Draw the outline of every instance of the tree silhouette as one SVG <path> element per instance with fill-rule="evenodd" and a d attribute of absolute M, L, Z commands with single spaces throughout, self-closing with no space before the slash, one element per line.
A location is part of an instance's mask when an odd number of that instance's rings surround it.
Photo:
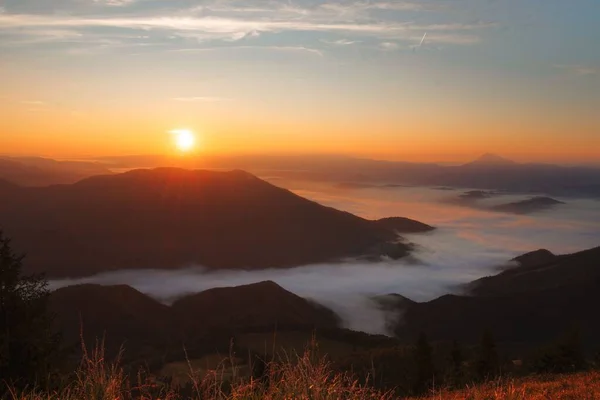
<path fill-rule="evenodd" d="M 490 379 L 496 375 L 498 368 L 498 358 L 495 343 L 492 335 L 490 331 L 486 329 L 483 333 L 480 344 L 479 353 L 475 365 L 475 374 L 478 379 L 483 380 Z"/>
<path fill-rule="evenodd" d="M 538 373 L 568 373 L 578 371 L 585 368 L 586 364 L 581 344 L 579 329 L 575 327 L 564 334 L 555 344 L 543 347 L 534 358 L 532 365 L 533 370 Z"/>
<path fill-rule="evenodd" d="M 463 384 L 464 376 L 463 365 L 464 359 L 462 349 L 458 341 L 454 340 L 452 346 L 449 359 L 449 366 L 447 374 L 448 385 L 449 384 L 454 387 L 459 387 Z"/>
<path fill-rule="evenodd" d="M 435 371 L 432 355 L 432 349 L 425 334 L 421 333 L 418 339 L 415 350 L 416 378 L 414 383 L 413 390 L 417 393 L 423 393 L 431 387 L 433 383 Z"/>
<path fill-rule="evenodd" d="M 47 310 L 47 301 L 48 297 L 47 282 L 42 276 L 25 276 L 22 272 L 22 256 L 16 256 L 11 249 L 10 242 L 0 230 L 0 396 L 7 388 L 8 384 L 16 387 L 28 385 L 41 384 L 49 378 L 52 362 L 52 356 L 57 354 L 58 342 L 58 336 L 52 331 L 52 319 Z"/>

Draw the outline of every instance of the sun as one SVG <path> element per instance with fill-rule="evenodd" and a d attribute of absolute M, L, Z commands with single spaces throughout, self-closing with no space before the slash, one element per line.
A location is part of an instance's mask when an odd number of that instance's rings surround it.
<path fill-rule="evenodd" d="M 183 129 L 173 130 L 169 132 L 175 136 L 175 144 L 178 150 L 182 152 L 187 152 L 191 151 L 194 147 L 196 142 L 196 137 L 192 131 Z"/>

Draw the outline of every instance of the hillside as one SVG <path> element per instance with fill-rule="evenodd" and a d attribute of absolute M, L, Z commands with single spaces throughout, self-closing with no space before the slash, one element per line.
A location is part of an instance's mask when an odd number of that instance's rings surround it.
<path fill-rule="evenodd" d="M 216 268 L 256 269 L 274 267 L 288 267 L 319 262 L 334 261 L 344 257 L 371 255 L 375 252 L 389 251 L 396 255 L 406 255 L 411 247 L 405 244 L 381 245 L 397 241 L 398 223 L 391 229 L 384 224 L 366 220 L 348 213 L 325 207 L 270 184 L 242 171 L 221 172 L 165 168 L 153 170 L 138 170 L 116 175 L 91 177 L 72 185 L 59 185 L 41 188 L 0 189 L 4 201 L 0 205 L 0 223 L 7 234 L 11 236 L 18 251 L 26 253 L 25 268 L 31 272 L 45 272 L 50 277 L 85 276 L 100 272 L 122 269 L 152 268 L 171 269 L 194 265 Z M 420 223 L 410 222 L 411 229 Z"/>
<path fill-rule="evenodd" d="M 338 317 L 330 310 L 287 291 L 273 282 L 268 281 L 244 286 L 211 289 L 181 298 L 169 307 L 128 286 L 104 286 L 87 284 L 65 287 L 52 292 L 50 296 L 50 309 L 57 317 L 56 321 L 66 345 L 75 345 L 80 342 L 80 332 L 88 345 L 98 339 L 105 338 L 107 348 L 114 354 L 124 343 L 130 353 L 136 354 L 145 349 L 153 349 L 152 352 L 159 352 L 173 342 L 176 350 L 181 350 L 181 343 L 195 343 L 200 339 L 222 334 L 224 343 L 229 343 L 230 334 L 237 332 L 270 332 L 297 329 L 309 332 L 316 328 L 330 329 L 339 327 Z"/>
<path fill-rule="evenodd" d="M 122 345 L 126 345 L 130 352 L 135 352 L 145 346 L 155 346 L 160 343 L 165 344 L 170 337 L 174 321 L 168 307 L 128 286 L 123 285 L 115 286 L 103 286 L 87 284 L 62 288 L 50 293 L 50 309 L 56 316 L 56 322 L 61 333 L 65 345 L 76 345 L 80 343 L 80 332 L 85 342 L 91 345 L 97 340 L 105 338 L 107 348 L 112 352 L 116 351 Z"/>
<path fill-rule="evenodd" d="M 483 278 L 472 283 L 471 293 L 478 296 L 504 296 L 522 293 L 529 293 L 555 289 L 568 288 L 572 286 L 590 284 L 600 279 L 600 247 L 567 255 L 555 256 L 548 252 L 542 251 L 526 254 L 515 259 L 521 262 L 520 267 L 507 270 L 495 276 Z"/>
<path fill-rule="evenodd" d="M 600 302 L 600 247 L 574 254 L 554 257 L 544 252 L 537 252 L 521 258 L 521 265 L 502 272 L 495 276 L 478 280 L 469 285 L 470 295 L 446 295 L 432 301 L 421 303 L 406 303 L 398 309 L 402 316 L 401 322 L 396 328 L 397 335 L 405 340 L 412 340 L 421 332 L 425 332 L 433 340 L 450 340 L 457 339 L 469 343 L 475 343 L 485 329 L 491 330 L 498 342 L 513 345 L 538 345 L 554 339 L 574 327 L 580 328 L 583 342 L 591 344 L 600 333 L 600 322 L 589 309 Z"/>
<path fill-rule="evenodd" d="M 520 214 L 527 214 L 547 210 L 566 203 L 548 197 L 540 196 L 524 200 L 495 206 L 491 208 L 493 211 Z"/>
<path fill-rule="evenodd" d="M 187 296 L 173 303 L 172 310 L 182 323 L 186 325 L 188 331 L 191 327 L 194 331 L 229 328 L 234 329 L 250 330 L 260 328 L 270 328 L 274 330 L 293 327 L 295 328 L 312 329 L 316 327 L 327 328 L 333 328 L 338 326 L 338 317 L 331 311 L 315 303 L 310 302 L 288 291 L 271 281 L 235 287 L 210 289 L 194 295 Z"/>
<path fill-rule="evenodd" d="M 544 249 L 540 249 L 535 251 L 524 254 L 514 258 L 512 261 L 516 262 L 518 266 L 523 267 L 533 267 L 550 263 L 550 262 L 555 261 L 556 256 L 548 250 Z"/>
<path fill-rule="evenodd" d="M 463 390 L 449 391 L 438 391 L 430 397 L 420 397 L 419 400 L 462 400 L 467 399 L 480 400 L 545 400 L 549 399 L 556 400 L 592 400 L 600 398 L 600 374 L 597 370 L 591 372 L 568 375 L 544 376 L 535 376 L 526 378 L 501 380 L 478 385 L 471 385 Z"/>
<path fill-rule="evenodd" d="M 399 233 L 422 233 L 432 231 L 436 228 L 429 225 L 417 221 L 402 217 L 388 217 L 390 218 L 385 218 L 375 221 L 376 224 L 386 229 L 390 229 L 398 232 Z"/>

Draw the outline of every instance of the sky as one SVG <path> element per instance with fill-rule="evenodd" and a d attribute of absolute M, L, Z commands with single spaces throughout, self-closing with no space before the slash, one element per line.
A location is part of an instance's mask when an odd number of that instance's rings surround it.
<path fill-rule="evenodd" d="M 600 150 L 600 10 L 597 0 L 346 0 L 328 1 L 306 0 L 0 0 L 0 153 L 66 158 L 174 152 L 172 129 L 190 129 L 196 133 L 199 154 L 280 152 L 330 153 L 408 161 L 464 161 L 490 151 L 521 161 L 599 162 Z"/>

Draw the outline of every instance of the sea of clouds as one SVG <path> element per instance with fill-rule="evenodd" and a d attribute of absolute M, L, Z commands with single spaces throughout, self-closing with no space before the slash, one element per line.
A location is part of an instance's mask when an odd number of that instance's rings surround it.
<path fill-rule="evenodd" d="M 413 258 L 398 261 L 386 260 L 376 263 L 352 260 L 336 263 L 310 265 L 289 269 L 269 269 L 257 271 L 210 271 L 198 266 L 191 266 L 177 271 L 159 270 L 118 271 L 79 279 L 56 280 L 51 282 L 51 289 L 82 283 L 94 283 L 106 285 L 127 284 L 166 303 L 184 295 L 218 287 L 233 286 L 271 280 L 297 295 L 311 299 L 332 309 L 343 319 L 345 327 L 370 333 L 388 334 L 389 316 L 372 300 L 373 296 L 397 293 L 416 301 L 427 301 L 450 292 L 460 292 L 462 284 L 496 272 L 499 267 L 504 266 L 515 256 L 544 247 L 557 254 L 579 251 L 600 245 L 600 202 L 592 200 L 562 199 L 567 203 L 554 209 L 526 216 L 485 211 L 481 205 L 475 208 L 450 204 L 448 199 L 463 192 L 425 188 L 377 188 L 341 190 L 332 185 L 295 184 L 289 186 L 298 194 L 324 204 L 371 219 L 393 216 L 405 216 L 436 226 L 436 232 L 404 236 L 418 246 Z M 486 200 L 491 204 L 512 201 L 531 197 L 526 195 L 512 195 Z"/>

